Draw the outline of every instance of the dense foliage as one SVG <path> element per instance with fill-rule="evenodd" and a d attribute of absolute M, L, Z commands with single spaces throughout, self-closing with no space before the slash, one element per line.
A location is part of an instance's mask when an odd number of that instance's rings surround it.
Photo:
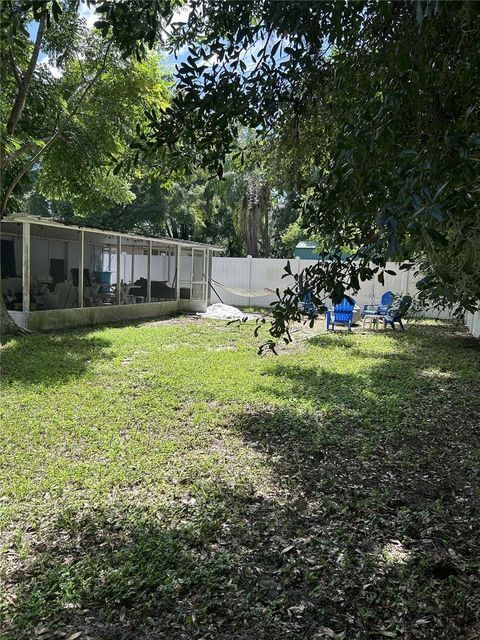
<path fill-rule="evenodd" d="M 138 165 L 134 171 L 114 171 L 118 162 L 133 157 L 132 142 L 147 126 L 146 111 L 168 105 L 170 79 L 160 66 L 158 56 L 151 52 L 140 61 L 124 59 L 112 40 L 105 40 L 96 30 L 89 30 L 77 10 L 76 3 L 65 2 L 56 20 L 45 21 L 42 34 L 42 18 L 36 24 L 33 12 L 19 9 L 17 15 L 22 21 L 22 28 L 11 41 L 2 40 L 2 97 L 0 106 L 2 127 L 2 167 L 4 171 L 2 185 L 2 211 L 14 210 L 22 206 L 22 197 L 31 177 L 35 177 L 35 190 L 52 200 L 68 201 L 73 210 L 80 214 L 104 209 L 114 203 L 125 203 L 135 198 L 130 188 L 134 178 L 143 172 Z M 40 48 L 32 69 L 24 104 L 13 127 L 11 122 L 36 46 Z M 33 44 L 26 26 L 37 30 Z"/>
<path fill-rule="evenodd" d="M 263 2 L 191 2 L 188 20 L 173 30 L 172 41 L 175 48 L 188 47 L 189 54 L 177 72 L 178 91 L 166 116 L 152 119 L 152 132 L 144 141 L 153 150 L 174 144 L 178 163 L 199 155 L 201 162 L 222 175 L 224 159 L 235 149 L 241 127 L 248 127 L 272 142 L 275 162 L 286 183 L 298 189 L 304 221 L 311 231 L 325 239 L 325 248 L 346 246 L 355 251 L 355 259 L 321 264 L 304 275 L 304 286 L 315 291 L 320 302 L 324 292 L 339 300 L 347 288 L 357 289 L 361 280 L 377 276 L 381 279 L 386 260 L 415 260 L 425 273 L 420 296 L 438 303 L 474 308 L 479 298 L 480 232 L 479 194 L 480 126 L 479 90 L 475 72 L 480 62 L 480 10 L 476 3 L 412 2 Z M 299 317 L 298 302 L 302 292 L 299 287 L 287 292 L 275 309 L 274 335 L 282 334 L 289 319 Z"/>
<path fill-rule="evenodd" d="M 53 202 L 49 204 L 55 216 L 67 222 L 74 222 L 123 231 L 132 231 L 146 235 L 157 235 L 220 244 L 225 246 L 228 255 L 240 255 L 244 249 L 238 221 L 240 205 L 242 200 L 241 181 L 236 174 L 227 174 L 224 181 L 210 180 L 205 172 L 198 170 L 194 174 L 167 181 L 148 172 L 141 178 L 134 181 L 131 188 L 134 198 L 131 202 L 122 203 L 102 209 L 89 210 L 78 214 L 66 203 Z M 29 199 L 32 214 L 45 206 L 45 200 L 34 193 Z"/>

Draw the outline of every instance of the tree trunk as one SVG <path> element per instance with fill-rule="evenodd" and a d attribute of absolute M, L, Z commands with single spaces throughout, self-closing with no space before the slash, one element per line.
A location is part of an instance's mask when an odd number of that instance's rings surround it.
<path fill-rule="evenodd" d="M 1 295 L 0 308 L 0 332 L 2 337 L 6 335 L 23 335 L 31 332 L 18 326 L 9 314 L 2 296 Z"/>
<path fill-rule="evenodd" d="M 1 270 L 0 273 L 0 337 L 3 337 L 5 335 L 22 335 L 30 333 L 29 331 L 18 326 L 10 315 L 7 308 L 3 296 L 2 277 Z"/>
<path fill-rule="evenodd" d="M 258 193 L 258 187 L 256 177 L 253 173 L 247 177 L 246 190 L 243 201 L 242 217 L 245 247 L 247 255 L 254 257 L 258 257 L 259 208 Z"/>
<path fill-rule="evenodd" d="M 259 219 L 259 212 L 258 199 L 255 199 L 252 204 L 251 211 L 251 247 L 249 253 L 253 257 L 258 257 L 258 241 Z"/>
<path fill-rule="evenodd" d="M 260 205 L 262 228 L 263 252 L 264 257 L 268 258 L 270 251 L 270 240 L 269 219 L 270 197 L 270 186 L 265 183 L 260 186 Z"/>

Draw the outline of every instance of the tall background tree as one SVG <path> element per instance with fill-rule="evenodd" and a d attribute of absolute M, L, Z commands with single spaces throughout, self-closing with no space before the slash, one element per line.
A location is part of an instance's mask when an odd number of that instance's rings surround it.
<path fill-rule="evenodd" d="M 138 134 L 147 128 L 146 110 L 166 108 L 170 98 L 168 74 L 160 67 L 158 55 L 150 53 L 141 60 L 125 59 L 112 40 L 102 38 L 98 31 L 87 29 L 85 21 L 78 13 L 76 3 L 64 3 L 56 22 L 51 16 L 47 27 L 47 13 L 40 14 L 36 24 L 34 12 L 20 14 L 24 21 L 21 28 L 37 29 L 34 45 L 29 38 L 30 33 L 22 31 L 10 44 L 2 39 L 3 55 L 10 63 L 2 66 L 2 96 L 1 109 L 2 125 L 2 212 L 13 211 L 23 204 L 22 197 L 33 168 L 36 181 L 36 190 L 50 199 L 68 201 L 77 213 L 104 208 L 110 204 L 128 202 L 134 197 L 130 189 L 133 179 L 142 172 L 139 164 L 133 172 L 114 170 L 120 161 L 125 161 L 134 155 L 130 145 Z M 26 70 L 22 71 L 22 60 L 26 60 Z M 30 60 L 25 54 L 31 50 Z"/>

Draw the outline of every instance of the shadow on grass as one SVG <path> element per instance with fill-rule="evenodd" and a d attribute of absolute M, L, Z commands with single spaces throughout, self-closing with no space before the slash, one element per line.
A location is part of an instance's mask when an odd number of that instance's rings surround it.
<path fill-rule="evenodd" d="M 255 438 L 259 419 L 268 433 L 268 450 L 277 475 L 275 496 L 219 486 L 199 487 L 203 497 L 178 499 L 175 507 L 154 510 L 126 503 L 67 512 L 40 539 L 33 563 L 10 578 L 19 587 L 4 638 L 29 639 L 42 629 L 47 637 L 54 633 L 112 640 L 195 638 L 254 640 L 275 640 L 288 637 L 298 640 L 331 637 L 329 629 L 350 638 L 419 637 L 433 640 L 468 637 L 476 628 L 476 591 L 478 587 L 478 557 L 472 544 L 472 513 L 467 504 L 447 507 L 437 499 L 420 505 L 402 492 L 402 473 L 387 475 L 389 486 L 372 483 L 372 466 L 361 464 L 341 451 L 296 447 L 296 455 L 277 434 L 279 418 L 258 413 L 242 427 Z M 299 418 L 289 413 L 283 415 L 284 425 Z M 400 494 L 404 500 L 401 507 L 391 499 Z"/>
<path fill-rule="evenodd" d="M 72 377 L 79 377 L 87 370 L 90 363 L 96 360 L 110 360 L 114 356 L 106 351 L 112 345 L 111 341 L 94 334 L 95 329 L 91 327 L 79 328 L 21 336 L 4 336 L 2 340 L 1 361 L 2 380 L 7 384 L 16 381 L 25 384 L 42 384 L 48 386 L 64 382 Z M 189 322 L 188 318 L 180 314 L 169 314 L 154 318 L 129 321 L 124 320 L 99 326 L 98 329 L 132 327 L 136 328 L 174 324 L 185 324 Z"/>
<path fill-rule="evenodd" d="M 112 345 L 110 341 L 91 334 L 91 329 L 60 332 L 25 336 L 10 340 L 3 345 L 1 357 L 2 381 L 6 384 L 18 382 L 24 385 L 39 385 L 52 386 L 83 375 L 93 361 L 101 359 L 111 359 L 112 355 L 105 350 Z"/>
<path fill-rule="evenodd" d="M 446 342 L 443 356 L 422 333 L 415 348 L 381 359 L 360 374 L 319 372 L 316 367 L 275 362 L 264 384 L 276 390 L 278 398 L 301 397 L 310 400 L 314 409 L 254 405 L 233 416 L 224 428 L 240 435 L 265 464 L 265 485 L 197 481 L 173 490 L 169 503 L 149 507 L 139 494 L 102 505 L 71 508 L 39 535 L 32 562 L 10 578 L 19 588 L 12 603 L 6 638 L 31 638 L 34 623 L 48 631 L 107 639 L 169 639 L 258 640 L 343 638 L 347 639 L 418 638 L 433 640 L 474 637 L 480 631 L 479 606 L 480 512 L 471 455 L 478 438 L 479 380 L 423 376 L 424 370 L 439 367 L 447 374 L 455 362 L 474 366 L 477 353 L 468 347 L 454 359 Z"/>
<path fill-rule="evenodd" d="M 308 342 L 314 346 L 325 347 L 336 345 L 352 350 L 352 354 L 364 353 L 364 349 L 359 348 L 355 340 L 364 336 L 384 336 L 392 339 L 399 343 L 425 349 L 434 352 L 441 346 L 444 351 L 455 352 L 458 348 L 468 350 L 472 349 L 480 353 L 480 340 L 474 338 L 465 332 L 464 327 L 458 323 L 443 321 L 439 321 L 433 324 L 427 324 L 419 322 L 412 322 L 406 325 L 405 331 L 388 329 L 376 331 L 365 331 L 348 333 L 344 331 L 335 333 L 322 333 L 309 338 Z"/>

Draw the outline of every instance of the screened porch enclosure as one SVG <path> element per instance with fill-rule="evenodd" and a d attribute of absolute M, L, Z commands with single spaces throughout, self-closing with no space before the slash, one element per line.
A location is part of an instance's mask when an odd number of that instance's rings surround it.
<path fill-rule="evenodd" d="M 62 224 L 49 219 L 15 215 L 2 220 L 2 294 L 7 308 L 14 317 L 20 313 L 32 316 L 46 312 L 123 307 L 139 307 L 156 303 L 176 302 L 178 309 L 199 310 L 207 306 L 209 293 L 208 276 L 212 253 L 221 248 L 172 239 L 139 236 Z"/>

